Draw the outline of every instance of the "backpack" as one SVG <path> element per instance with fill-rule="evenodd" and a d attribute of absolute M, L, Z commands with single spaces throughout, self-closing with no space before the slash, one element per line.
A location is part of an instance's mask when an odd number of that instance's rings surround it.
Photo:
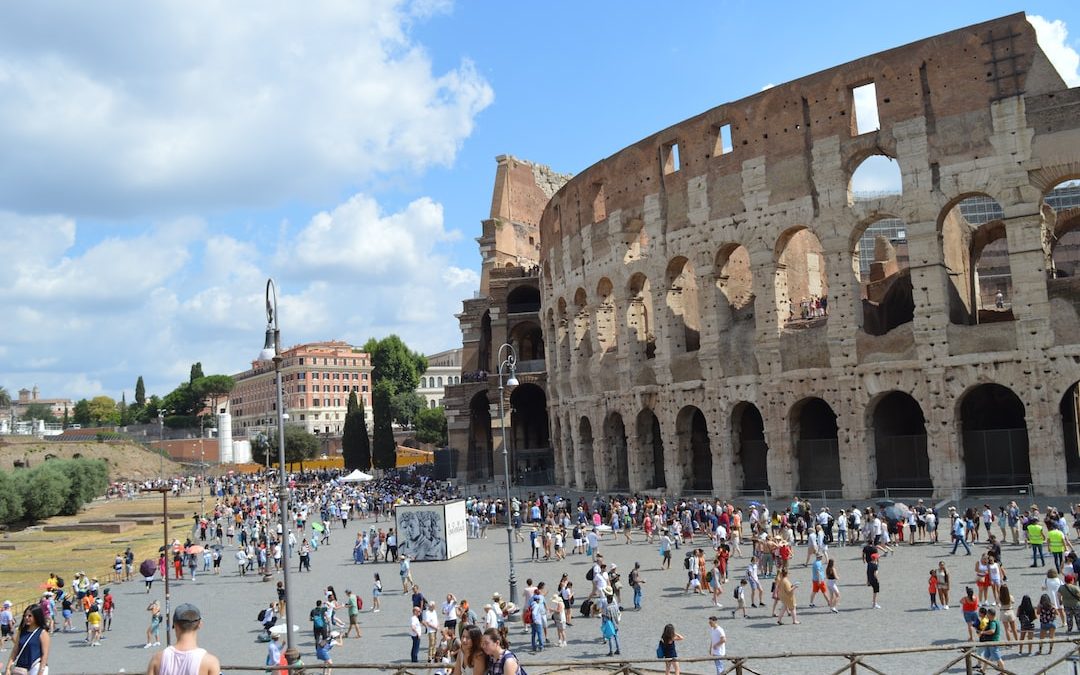
<path fill-rule="evenodd" d="M 257 621 L 262 622 L 264 621 L 265 617 L 266 609 L 264 608 L 259 612 L 257 617 Z"/>
<path fill-rule="evenodd" d="M 57 588 L 63 588 L 65 585 L 64 579 L 62 577 L 58 576 L 56 578 L 56 584 Z"/>
<path fill-rule="evenodd" d="M 593 582 L 592 581 L 594 580 L 595 576 L 595 566 L 590 568 L 585 577 L 587 581 Z"/>
<path fill-rule="evenodd" d="M 583 601 L 580 607 L 580 613 L 582 617 L 588 617 L 592 614 L 593 600 L 587 599 Z"/>
<path fill-rule="evenodd" d="M 505 672 L 505 665 L 506 659 L 510 656 L 517 658 L 511 651 L 505 650 L 500 658 L 498 672 Z M 523 665 L 519 661 L 517 671 L 521 675 L 528 675 Z"/>
<path fill-rule="evenodd" d="M 691 567 L 690 563 L 691 553 L 688 553 L 684 558 L 684 568 L 689 571 Z"/>

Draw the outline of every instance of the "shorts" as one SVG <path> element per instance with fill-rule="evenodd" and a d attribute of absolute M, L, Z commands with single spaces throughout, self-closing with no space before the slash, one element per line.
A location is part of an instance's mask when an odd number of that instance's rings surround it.
<path fill-rule="evenodd" d="M 994 663 L 1001 660 L 1001 657 L 999 647 L 995 645 L 996 646 L 988 646 L 982 647 L 982 654 L 983 658 Z"/>
<path fill-rule="evenodd" d="M 352 625 L 358 625 L 358 616 L 355 614 L 349 614 L 349 624 Z"/>
<path fill-rule="evenodd" d="M 825 582 L 821 581 L 812 581 L 812 593 L 821 592 L 823 594 L 827 592 Z"/>
<path fill-rule="evenodd" d="M 826 586 L 829 593 L 834 594 L 838 592 L 838 584 L 837 580 L 833 579 L 826 580 Z"/>
<path fill-rule="evenodd" d="M 868 585 L 872 588 L 874 593 L 880 593 L 880 583 L 876 580 L 868 580 Z"/>
<path fill-rule="evenodd" d="M 973 626 L 978 624 L 979 620 L 978 611 L 963 611 L 963 617 L 965 624 L 971 625 Z"/>
<path fill-rule="evenodd" d="M 748 583 L 752 591 L 760 591 L 762 588 L 759 581 L 752 579 L 748 579 Z"/>
<path fill-rule="evenodd" d="M 1044 622 L 1040 621 L 1039 626 L 1040 631 L 1051 630 L 1056 628 L 1056 623 L 1053 621 L 1048 622 Z"/>
<path fill-rule="evenodd" d="M 6 637 L 10 637 L 12 634 L 12 624 L 5 624 L 0 626 L 0 636 Z"/>

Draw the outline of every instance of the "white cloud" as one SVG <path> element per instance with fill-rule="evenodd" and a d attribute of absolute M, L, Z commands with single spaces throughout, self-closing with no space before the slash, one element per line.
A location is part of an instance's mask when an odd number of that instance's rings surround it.
<path fill-rule="evenodd" d="M 0 181 L 0 204 L 22 213 L 59 212 L 75 215 L 106 216 L 198 212 L 213 208 L 274 205 L 284 198 L 321 199 L 348 185 L 390 172 L 413 171 L 451 163 L 464 139 L 472 132 L 475 116 L 493 101 L 492 89 L 467 60 L 444 72 L 435 72 L 429 55 L 408 35 L 411 24 L 447 8 L 440 0 L 321 3 L 319 9 L 288 3 L 154 3 L 131 7 L 63 2 L 48 6 L 0 5 Z"/>
<path fill-rule="evenodd" d="M 1065 22 L 1061 20 L 1049 20 L 1039 15 L 1028 15 L 1027 19 L 1035 29 L 1039 45 L 1065 81 L 1071 87 L 1080 86 L 1080 53 L 1068 43 L 1068 31 Z"/>

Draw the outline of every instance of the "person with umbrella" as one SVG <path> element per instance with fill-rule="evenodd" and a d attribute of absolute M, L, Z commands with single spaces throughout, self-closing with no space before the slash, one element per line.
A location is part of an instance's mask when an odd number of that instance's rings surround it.
<path fill-rule="evenodd" d="M 139 571 L 144 580 L 147 594 L 149 594 L 157 571 L 157 565 L 153 559 L 146 559 L 140 564 Z"/>

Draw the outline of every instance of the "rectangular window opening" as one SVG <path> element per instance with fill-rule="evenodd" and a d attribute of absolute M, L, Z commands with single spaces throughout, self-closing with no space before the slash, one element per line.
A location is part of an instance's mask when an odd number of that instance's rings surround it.
<path fill-rule="evenodd" d="M 856 135 L 872 132 L 880 128 L 875 84 L 872 82 L 867 84 L 855 87 L 851 89 L 853 105 L 853 125 Z"/>
<path fill-rule="evenodd" d="M 716 139 L 716 145 L 714 151 L 714 156 L 718 156 L 729 153 L 733 150 L 733 144 L 730 124 L 723 124 L 716 127 L 717 134 Z"/>
<path fill-rule="evenodd" d="M 593 201 L 592 208 L 593 214 L 592 223 L 598 223 L 606 219 L 607 215 L 606 210 L 606 197 L 603 182 L 595 182 L 593 185 Z"/>
<path fill-rule="evenodd" d="M 679 171 L 681 167 L 679 151 L 679 145 L 677 141 L 673 141 L 665 144 L 661 147 L 661 162 L 663 174 L 668 175 Z"/>

